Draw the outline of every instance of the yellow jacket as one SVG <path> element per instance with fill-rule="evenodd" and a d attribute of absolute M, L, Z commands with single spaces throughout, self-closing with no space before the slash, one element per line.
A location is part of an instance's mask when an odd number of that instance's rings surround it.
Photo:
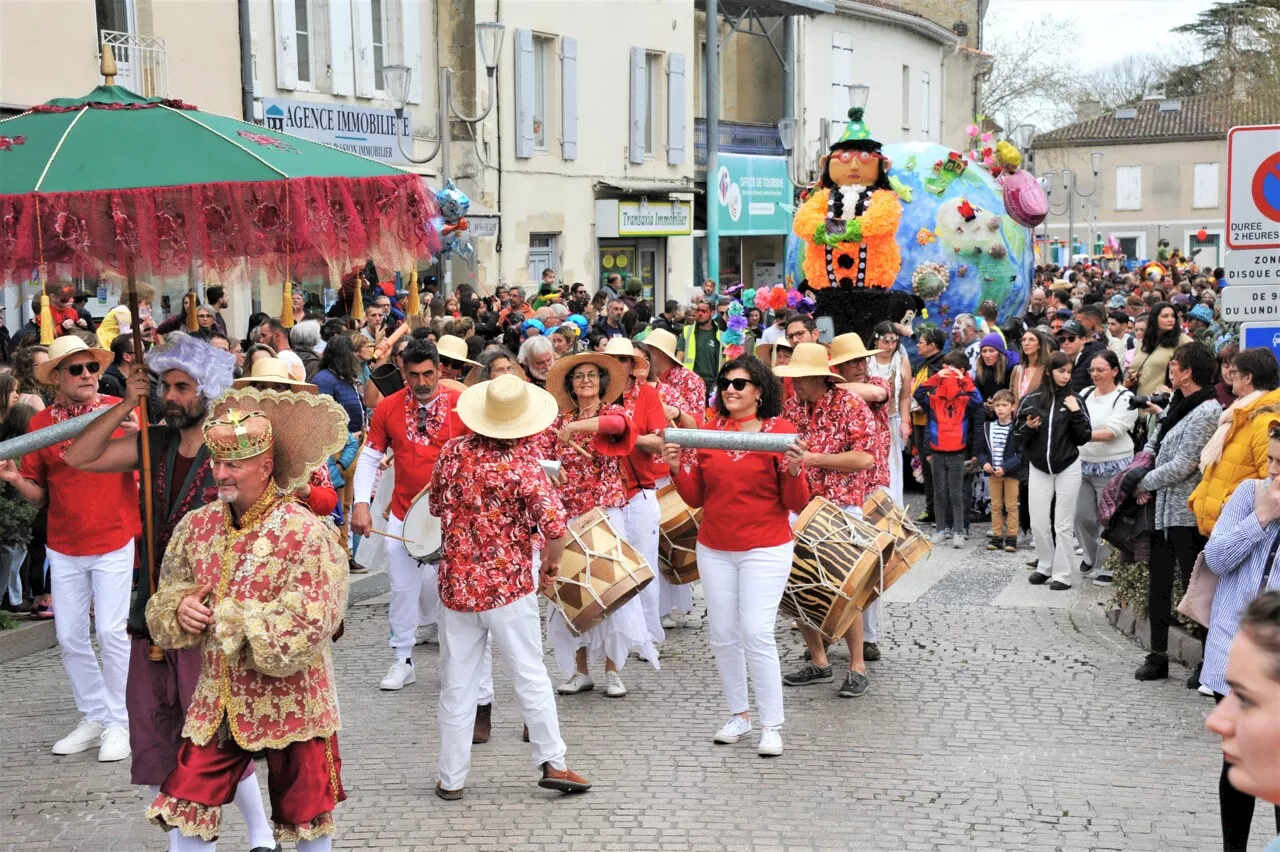
<path fill-rule="evenodd" d="M 1210 535 L 1224 505 L 1238 484 L 1248 478 L 1268 478 L 1268 459 L 1269 431 L 1271 424 L 1280 421 L 1280 388 L 1265 393 L 1246 408 L 1232 410 L 1232 420 L 1221 458 L 1206 469 L 1201 480 L 1188 500 L 1189 507 L 1195 515 L 1200 533 L 1206 536 Z"/>

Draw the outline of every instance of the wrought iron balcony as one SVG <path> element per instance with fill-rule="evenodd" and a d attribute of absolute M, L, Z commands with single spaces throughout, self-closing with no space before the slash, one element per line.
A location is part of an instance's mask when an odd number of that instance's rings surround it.
<path fill-rule="evenodd" d="M 146 97 L 168 97 L 167 56 L 166 43 L 164 39 L 151 36 L 145 36 L 124 32 L 102 30 L 100 34 L 101 42 L 111 46 L 117 66 L 117 84 Z"/>
<path fill-rule="evenodd" d="M 722 152 L 762 155 L 784 156 L 785 152 L 776 125 L 727 121 L 721 120 L 718 127 L 719 143 L 718 150 Z M 706 120 L 702 118 L 695 118 L 695 165 L 705 168 L 707 159 L 707 137 Z"/>

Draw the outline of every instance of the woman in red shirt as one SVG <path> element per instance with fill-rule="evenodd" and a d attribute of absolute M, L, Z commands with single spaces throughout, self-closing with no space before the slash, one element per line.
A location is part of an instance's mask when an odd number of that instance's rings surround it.
<path fill-rule="evenodd" d="M 569 518 L 576 518 L 599 506 L 605 512 L 618 536 L 625 537 L 624 507 L 628 501 L 621 463 L 636 445 L 636 431 L 624 408 L 614 403 L 624 391 L 627 379 L 626 370 L 616 358 L 598 352 L 586 352 L 560 359 L 547 373 L 547 388 L 560 404 L 561 414 L 545 434 L 555 439 L 554 448 L 544 448 L 541 457 L 561 461 L 561 496 Z M 657 667 L 658 655 L 645 622 L 643 604 L 637 596 L 598 625 L 579 636 L 573 635 L 561 610 L 550 606 L 547 618 L 547 633 L 559 666 L 570 679 L 556 688 L 559 694 L 581 693 L 594 688 L 587 660 L 606 663 L 606 697 L 621 698 L 627 692 L 619 674 L 631 650 Z"/>
<path fill-rule="evenodd" d="M 679 494 L 689 506 L 704 509 L 697 547 L 697 561 L 707 603 L 711 643 L 732 717 L 712 738 L 718 743 L 734 743 L 751 733 L 747 681 L 748 668 L 763 728 L 757 752 L 762 756 L 781 755 L 783 712 L 781 672 L 774 636 L 777 609 L 792 567 L 793 538 L 788 513 L 801 513 L 811 497 L 802 469 L 803 450 L 793 443 L 786 454 L 698 449 L 691 463 L 676 444 L 667 443 L 663 450 Z M 723 364 L 718 375 L 714 418 L 703 428 L 726 431 L 796 434 L 796 426 L 781 418 L 782 384 L 761 360 L 745 355 Z"/>

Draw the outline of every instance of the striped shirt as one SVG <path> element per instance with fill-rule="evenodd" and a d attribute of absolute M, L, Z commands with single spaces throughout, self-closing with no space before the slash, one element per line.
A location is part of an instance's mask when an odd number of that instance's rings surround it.
<path fill-rule="evenodd" d="M 997 421 L 990 424 L 988 435 L 989 439 L 990 462 L 992 469 L 998 469 L 1004 466 L 1005 447 L 1013 427 L 1012 421 L 1008 424 L 1002 424 Z"/>
<path fill-rule="evenodd" d="M 1218 576 L 1200 681 L 1223 696 L 1230 691 L 1224 678 L 1228 651 L 1237 631 L 1243 609 L 1263 590 L 1266 565 L 1274 538 L 1280 534 L 1280 521 L 1274 521 L 1263 528 L 1254 511 L 1257 479 L 1246 479 L 1237 486 L 1217 522 L 1204 551 L 1206 565 Z M 1267 589 L 1280 588 L 1280 571 L 1272 570 L 1265 580 Z M 1264 480 L 1264 486 L 1269 488 L 1271 480 Z"/>

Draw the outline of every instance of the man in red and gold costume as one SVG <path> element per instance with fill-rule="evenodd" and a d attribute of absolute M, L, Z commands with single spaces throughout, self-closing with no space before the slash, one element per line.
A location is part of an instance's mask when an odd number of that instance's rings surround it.
<path fill-rule="evenodd" d="M 164 557 L 159 586 L 146 606 L 147 623 L 154 643 L 169 649 L 199 647 L 202 669 L 187 716 L 175 767 L 146 814 L 163 829 L 177 828 L 176 852 L 216 849 L 222 806 L 230 803 L 253 753 L 265 750 L 273 821 L 278 839 L 296 840 L 300 852 L 328 852 L 334 830 L 332 811 L 344 799 L 336 734 L 340 726 L 329 645 L 346 609 L 348 562 L 335 534 L 290 496 L 320 463 L 345 443 L 346 414 L 330 398 L 241 388 L 221 396 L 203 427 L 219 501 L 188 513 L 175 528 Z"/>

